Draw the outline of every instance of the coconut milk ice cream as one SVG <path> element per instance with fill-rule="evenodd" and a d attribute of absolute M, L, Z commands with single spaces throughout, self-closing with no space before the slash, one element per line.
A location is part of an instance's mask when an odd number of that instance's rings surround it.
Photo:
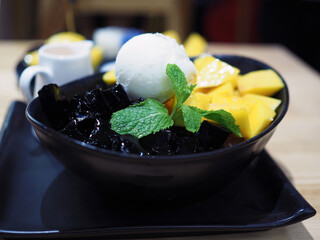
<path fill-rule="evenodd" d="M 169 63 L 177 65 L 184 73 L 189 83 L 193 83 L 196 76 L 197 71 L 193 63 L 187 55 L 183 46 L 178 44 L 174 39 L 159 33 L 146 33 L 134 37 L 124 44 L 118 53 L 115 65 L 115 73 L 118 84 L 122 84 L 130 99 L 136 99 L 141 97 L 145 99 L 150 98 L 156 99 L 161 102 L 165 102 L 172 97 L 174 93 L 170 79 L 166 74 L 166 67 Z"/>

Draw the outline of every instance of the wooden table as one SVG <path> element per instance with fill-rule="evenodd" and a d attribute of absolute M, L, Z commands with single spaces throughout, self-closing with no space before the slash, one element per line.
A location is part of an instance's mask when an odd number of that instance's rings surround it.
<path fill-rule="evenodd" d="M 318 73 L 286 48 L 280 45 L 247 45 L 215 44 L 210 44 L 208 51 L 217 54 L 233 54 L 246 56 L 255 58 L 264 62 L 275 68 L 284 78 L 289 86 L 290 98 L 290 105 L 288 113 L 278 127 L 276 132 L 266 147 L 269 152 L 288 175 L 297 189 L 314 208 L 319 212 L 320 210 L 320 78 Z M 22 99 L 21 95 L 17 86 L 17 77 L 15 73 L 15 67 L 17 63 L 23 56 L 25 52 L 35 42 L 27 41 L 0 41 L 0 124 L 2 124 L 8 107 L 13 100 Z M 251 233 L 233 234 L 198 237 L 182 238 L 186 239 L 295 239 L 299 240 L 320 239 L 320 217 L 319 214 L 301 223 L 268 231 Z"/>

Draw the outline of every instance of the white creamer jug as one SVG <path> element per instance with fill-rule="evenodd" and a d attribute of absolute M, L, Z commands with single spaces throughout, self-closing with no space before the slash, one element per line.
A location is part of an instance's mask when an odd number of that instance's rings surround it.
<path fill-rule="evenodd" d="M 56 84 L 60 86 L 74 80 L 93 74 L 94 71 L 92 65 L 90 57 L 90 50 L 93 45 L 92 41 L 85 40 L 85 41 L 74 42 L 58 43 L 46 44 L 39 48 L 39 65 L 27 67 L 22 73 L 19 80 L 21 90 L 27 102 L 29 102 L 38 95 L 38 91 L 45 85 L 52 83 Z M 36 75 L 33 93 L 31 90 L 31 82 L 34 76 Z"/>

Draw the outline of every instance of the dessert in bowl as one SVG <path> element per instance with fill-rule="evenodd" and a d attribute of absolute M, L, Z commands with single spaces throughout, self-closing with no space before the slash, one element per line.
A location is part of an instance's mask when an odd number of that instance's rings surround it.
<path fill-rule="evenodd" d="M 289 98 L 287 86 L 279 74 L 284 87 L 272 97 L 282 100 L 281 104 L 277 107 L 274 119 L 269 126 L 253 137 L 242 138 L 238 141 L 231 141 L 227 139 L 236 139 L 235 134 L 223 128 L 221 132 L 227 132 L 222 143 L 212 147 L 216 143 L 207 141 L 206 138 L 199 137 L 203 128 L 203 133 L 211 132 L 204 126 L 213 124 L 211 120 L 202 122 L 200 129 L 191 133 L 180 124 L 152 131 L 148 134 L 143 136 L 119 133 L 115 133 L 118 129 L 111 129 L 112 135 L 121 140 L 118 146 L 114 148 L 103 145 L 97 138 L 91 138 L 95 134 L 89 133 L 91 141 L 85 140 L 75 134 L 63 124 L 57 128 L 51 124 L 54 115 L 48 117 L 47 110 L 53 110 L 55 103 L 50 101 L 45 104 L 41 100 L 41 96 L 33 100 L 27 107 L 26 114 L 40 140 L 56 158 L 72 171 L 115 197 L 125 199 L 131 198 L 147 201 L 188 201 L 202 198 L 211 194 L 232 179 L 251 163 L 254 158 L 262 151 L 287 111 Z M 62 101 L 72 102 L 75 94 L 82 96 L 87 95 L 89 90 L 100 91 L 106 91 L 104 97 L 112 91 L 122 94 L 126 91 L 121 85 L 111 86 L 106 86 L 106 90 L 97 90 L 96 86 L 101 87 L 103 74 L 95 74 L 95 75 L 74 81 L 61 87 L 60 91 L 64 93 L 66 99 Z M 271 67 L 259 61 L 241 56 L 220 55 L 216 58 L 237 68 L 244 74 L 258 70 L 272 69 Z M 136 93 L 141 94 L 141 90 L 134 85 L 127 105 L 132 105 L 143 100 L 136 100 Z M 168 82 L 164 82 L 161 86 L 166 88 L 165 94 L 160 90 L 160 101 L 165 101 L 174 95 L 174 91 L 167 91 Z M 166 143 L 167 133 L 178 141 L 176 145 L 181 144 L 185 146 L 173 148 L 167 144 L 173 144 L 172 139 Z M 111 115 L 128 107 L 119 105 L 123 103 L 121 99 L 119 103 L 112 102 L 115 110 Z M 179 141 L 176 136 L 186 137 L 187 141 Z M 56 88 L 51 88 L 53 95 L 57 96 Z M 161 147 L 150 144 L 153 142 Z M 129 88 L 130 83 L 125 87 Z"/>

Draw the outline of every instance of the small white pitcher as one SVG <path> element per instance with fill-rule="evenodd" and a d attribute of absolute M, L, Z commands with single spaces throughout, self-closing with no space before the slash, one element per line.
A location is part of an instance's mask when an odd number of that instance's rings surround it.
<path fill-rule="evenodd" d="M 39 65 L 27 67 L 22 73 L 19 80 L 19 84 L 22 92 L 27 102 L 29 102 L 34 98 L 38 96 L 38 91 L 45 85 L 52 83 L 54 83 L 60 86 L 76 79 L 90 75 L 94 73 L 90 57 L 90 51 L 93 44 L 92 41 L 85 40 L 87 41 L 59 43 L 46 44 L 39 48 Z M 34 91 L 31 91 L 31 81 L 35 75 L 36 76 L 35 80 Z"/>

